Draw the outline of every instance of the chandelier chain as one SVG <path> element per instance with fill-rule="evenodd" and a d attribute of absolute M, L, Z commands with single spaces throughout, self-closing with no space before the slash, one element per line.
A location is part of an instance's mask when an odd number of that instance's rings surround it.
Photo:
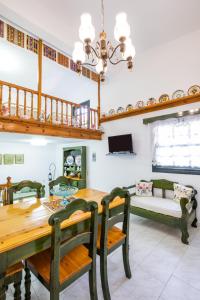
<path fill-rule="evenodd" d="M 105 1 L 101 0 L 101 19 L 102 25 L 101 23 L 102 27 L 102 31 L 104 31 L 104 24 L 105 26 L 104 21 L 104 2 Z"/>

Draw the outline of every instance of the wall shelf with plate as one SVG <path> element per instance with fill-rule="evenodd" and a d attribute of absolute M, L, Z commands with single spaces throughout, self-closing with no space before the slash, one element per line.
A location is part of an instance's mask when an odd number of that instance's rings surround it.
<path fill-rule="evenodd" d="M 198 102 L 200 102 L 200 93 L 198 93 L 198 94 L 186 96 L 179 98 L 158 103 L 156 103 L 138 108 L 133 108 L 127 111 L 110 115 L 105 116 L 100 119 L 100 123 L 102 123 L 120 119 L 139 115 L 161 110 L 175 107 L 193 103 Z"/>
<path fill-rule="evenodd" d="M 85 146 L 81 146 L 79 147 L 74 147 L 64 148 L 63 151 L 63 175 L 67 177 L 69 180 L 71 185 L 76 187 L 80 189 L 86 188 L 86 148 Z"/>

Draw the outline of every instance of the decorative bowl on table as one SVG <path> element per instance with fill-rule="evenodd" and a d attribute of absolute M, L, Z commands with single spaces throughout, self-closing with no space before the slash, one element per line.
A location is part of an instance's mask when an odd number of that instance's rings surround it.
<path fill-rule="evenodd" d="M 50 192 L 52 195 L 58 196 L 63 198 L 61 202 L 60 201 L 60 205 L 66 206 L 70 201 L 69 202 L 70 198 L 71 197 L 78 192 L 78 188 L 77 187 L 69 186 L 57 186 L 50 190 Z"/>

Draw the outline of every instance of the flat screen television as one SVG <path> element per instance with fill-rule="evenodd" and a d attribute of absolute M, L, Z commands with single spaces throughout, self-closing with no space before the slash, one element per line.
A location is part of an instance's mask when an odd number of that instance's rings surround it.
<path fill-rule="evenodd" d="M 131 134 L 127 134 L 123 135 L 113 136 L 108 137 L 109 153 L 133 153 L 133 149 L 132 136 Z"/>

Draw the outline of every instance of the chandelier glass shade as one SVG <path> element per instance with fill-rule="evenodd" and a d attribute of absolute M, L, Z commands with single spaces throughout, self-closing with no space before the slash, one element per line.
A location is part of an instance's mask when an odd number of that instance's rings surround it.
<path fill-rule="evenodd" d="M 105 80 L 105 73 L 107 70 L 108 60 L 112 65 L 116 65 L 121 62 L 127 62 L 127 68 L 131 70 L 133 67 L 133 60 L 135 56 L 135 49 L 132 43 L 130 36 L 130 26 L 127 21 L 127 16 L 125 12 L 119 13 L 116 17 L 116 23 L 114 29 L 114 35 L 117 45 L 113 46 L 110 41 L 107 41 L 107 36 L 104 30 L 104 4 L 102 0 L 102 30 L 99 36 L 99 39 L 94 45 L 92 44 L 95 38 L 95 29 L 92 23 L 92 19 L 90 14 L 86 13 L 81 15 L 81 24 L 79 30 L 79 37 L 81 41 L 75 43 L 74 50 L 72 56 L 73 60 L 77 65 L 77 71 L 81 72 L 83 64 L 89 66 L 96 67 L 96 72 L 100 74 L 100 80 L 103 81 Z"/>

